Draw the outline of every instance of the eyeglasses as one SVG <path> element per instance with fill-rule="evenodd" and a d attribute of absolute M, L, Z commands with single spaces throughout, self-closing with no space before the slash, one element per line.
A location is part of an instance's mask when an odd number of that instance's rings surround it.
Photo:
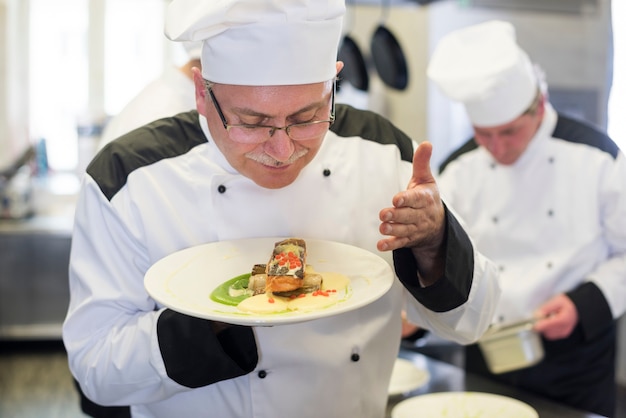
<path fill-rule="evenodd" d="M 214 94 L 209 81 L 205 80 L 207 90 L 215 108 L 224 126 L 232 140 L 239 143 L 254 144 L 260 144 L 270 139 L 276 131 L 284 130 L 290 139 L 297 141 L 303 141 L 313 139 L 324 135 L 335 120 L 335 102 L 336 80 L 333 82 L 333 86 L 331 94 L 331 112 L 328 120 L 319 120 L 308 122 L 291 124 L 283 127 L 265 125 L 247 124 L 238 124 L 232 125 L 228 123 L 222 110 Z"/>

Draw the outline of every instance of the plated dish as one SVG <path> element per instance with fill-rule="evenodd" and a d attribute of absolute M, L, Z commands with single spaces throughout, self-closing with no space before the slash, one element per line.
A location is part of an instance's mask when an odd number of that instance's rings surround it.
<path fill-rule="evenodd" d="M 465 418 L 469 417 L 476 418 L 538 418 L 539 416 L 536 410 L 527 404 L 512 398 L 493 394 L 477 392 L 444 392 L 416 396 L 398 403 L 392 410 L 391 418 L 414 418 L 418 416 L 422 418 Z"/>
<path fill-rule="evenodd" d="M 389 386 L 388 393 L 391 396 L 400 395 L 421 388 L 429 382 L 430 378 L 429 372 L 416 366 L 413 362 L 402 358 L 397 358 L 394 365 Z"/>
<path fill-rule="evenodd" d="M 350 285 L 338 292 L 337 301 L 334 305 L 311 311 L 294 311 L 266 314 L 244 312 L 236 307 L 213 301 L 210 296 L 214 289 L 229 280 L 248 272 L 254 264 L 267 261 L 268 256 L 277 241 L 285 238 L 269 237 L 216 242 L 188 248 L 172 254 L 158 261 L 145 273 L 144 284 L 151 297 L 164 306 L 187 315 L 241 325 L 275 325 L 296 323 L 344 313 L 366 305 L 378 299 L 390 289 L 395 276 L 389 263 L 379 256 L 363 249 L 341 243 L 307 238 L 308 263 L 319 272 L 337 272 L 350 278 Z"/>

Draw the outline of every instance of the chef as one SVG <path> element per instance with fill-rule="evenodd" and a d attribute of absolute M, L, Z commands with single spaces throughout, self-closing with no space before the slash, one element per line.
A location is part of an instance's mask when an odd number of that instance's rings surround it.
<path fill-rule="evenodd" d="M 274 3 L 254 0 L 174 0 L 167 9 L 166 32 L 173 40 L 203 41 L 202 69 L 194 69 L 197 110 L 148 124 L 108 144 L 88 166 L 76 210 L 70 265 L 71 300 L 63 330 L 70 368 L 84 395 L 94 404 L 136 417 L 340 417 L 379 418 L 384 416 L 390 377 L 399 347 L 402 307 L 411 305 L 411 321 L 461 343 L 473 342 L 488 328 L 499 293 L 496 267 L 475 250 L 469 237 L 441 200 L 429 166 L 432 145 L 423 142 L 413 155 L 413 141 L 381 116 L 334 103 L 334 83 L 343 63 L 335 62 L 345 7 L 343 0 L 286 0 Z M 306 322 L 272 326 L 243 326 L 192 317 L 170 309 L 152 299 L 144 287 L 144 274 L 158 260 L 181 249 L 202 244 L 254 237 L 296 237 L 339 241 L 380 255 L 396 267 L 390 289 L 377 299 L 351 311 Z M 219 259 L 205 278 L 221 277 Z"/>
<path fill-rule="evenodd" d="M 474 345 L 467 349 L 466 368 L 538 393 L 575 407 L 612 417 L 615 406 L 615 363 L 616 337 L 615 320 L 626 311 L 626 158 L 612 140 L 590 125 L 556 112 L 549 102 L 546 86 L 541 72 L 517 44 L 515 29 L 508 21 L 490 21 L 453 32 L 443 38 L 435 49 L 428 67 L 428 76 L 450 99 L 463 103 L 474 129 L 474 137 L 458 149 L 442 164 L 439 185 L 444 199 L 462 218 L 478 249 L 497 263 L 500 271 L 503 291 L 493 322 L 502 325 L 532 318 L 541 318 L 533 326 L 543 337 L 545 359 L 535 366 L 499 375 L 489 374 L 479 349 Z"/>

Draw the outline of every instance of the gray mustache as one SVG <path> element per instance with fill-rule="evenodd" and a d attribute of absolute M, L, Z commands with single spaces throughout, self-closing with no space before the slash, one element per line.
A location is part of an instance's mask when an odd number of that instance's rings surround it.
<path fill-rule="evenodd" d="M 307 154 L 310 150 L 306 148 L 301 148 L 296 150 L 286 161 L 279 161 L 264 153 L 260 154 L 249 153 L 245 154 L 245 157 L 261 164 L 274 167 L 280 167 L 284 165 L 292 164 L 300 158 Z"/>

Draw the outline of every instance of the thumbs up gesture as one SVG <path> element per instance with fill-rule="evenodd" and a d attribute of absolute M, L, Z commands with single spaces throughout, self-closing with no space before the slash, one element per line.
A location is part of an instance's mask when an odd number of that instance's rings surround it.
<path fill-rule="evenodd" d="M 413 173 L 406 190 L 398 193 L 392 199 L 393 207 L 385 208 L 380 211 L 379 216 L 381 223 L 379 231 L 388 237 L 380 240 L 377 245 L 379 251 L 388 251 L 406 247 L 412 250 L 417 262 L 422 285 L 428 285 L 434 283 L 443 273 L 445 258 L 444 238 L 446 222 L 444 206 L 441 200 L 437 185 L 430 169 L 430 160 L 432 153 L 432 145 L 428 142 L 422 142 L 415 152 L 413 159 Z"/>

